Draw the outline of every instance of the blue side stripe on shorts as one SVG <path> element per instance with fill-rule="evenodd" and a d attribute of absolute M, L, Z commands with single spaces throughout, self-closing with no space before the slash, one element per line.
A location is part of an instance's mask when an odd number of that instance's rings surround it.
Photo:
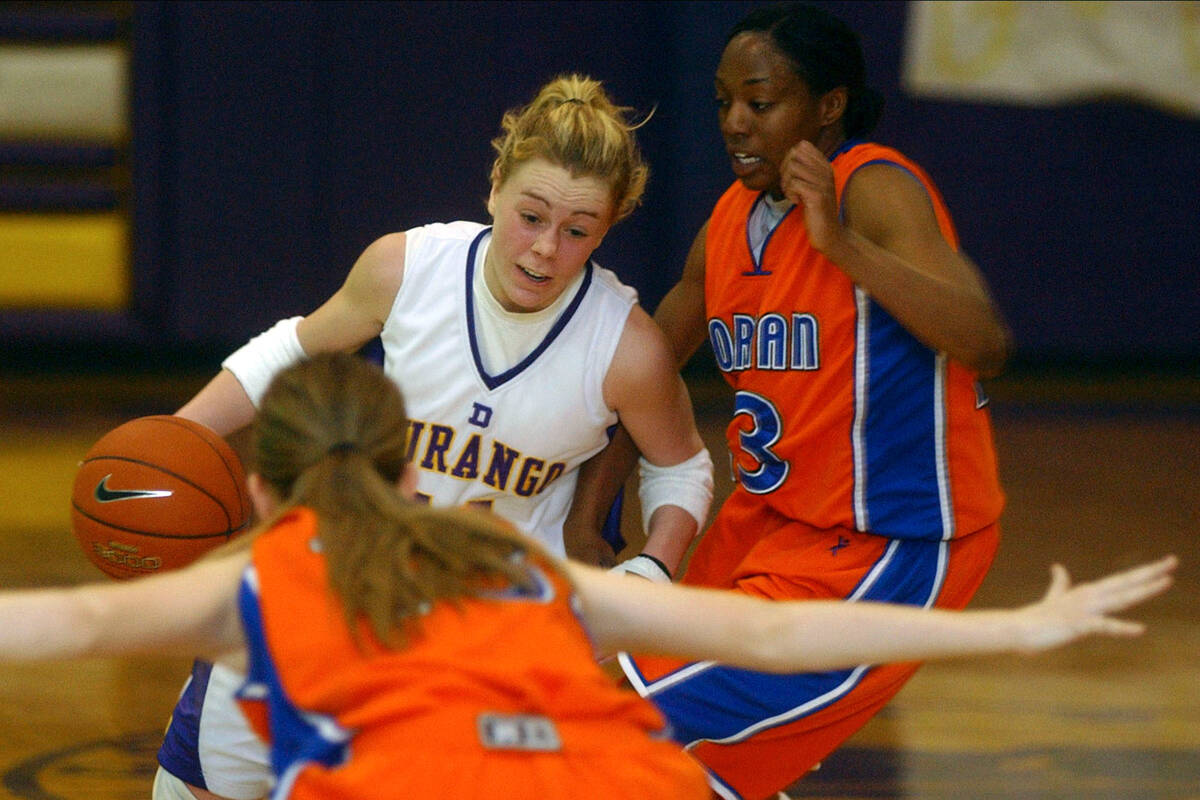
<path fill-rule="evenodd" d="M 823 672 L 782 675 L 714 665 L 699 670 L 689 665 L 645 685 L 644 693 L 668 718 L 675 740 L 691 747 L 702 741 L 733 742 L 819 711 L 851 692 L 870 668 L 866 666 Z M 932 605 L 942 586 L 948 544 L 941 542 L 894 540 L 884 555 L 851 595 L 854 600 L 897 602 L 920 606 Z"/>
<path fill-rule="evenodd" d="M 713 793 L 722 800 L 743 800 L 743 796 L 719 776 L 701 763 L 700 766 L 704 769 L 710 787 Z"/>

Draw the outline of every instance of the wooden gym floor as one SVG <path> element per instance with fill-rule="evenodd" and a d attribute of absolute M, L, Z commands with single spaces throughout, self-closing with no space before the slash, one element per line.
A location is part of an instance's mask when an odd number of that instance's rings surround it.
<path fill-rule="evenodd" d="M 1013 605 L 1032 600 L 1045 588 L 1050 562 L 1060 559 L 1081 579 L 1173 551 L 1183 559 L 1176 588 L 1136 612 L 1151 628 L 1141 640 L 1090 642 L 1037 658 L 1004 657 L 926 665 L 887 710 L 790 792 L 795 798 L 995 798 L 1003 800 L 1200 800 L 1200 399 L 1200 378 L 1192 374 L 1023 373 L 999 379 L 990 386 L 1001 468 L 1009 498 L 1001 553 L 975 605 Z M 157 743 L 188 669 L 185 659 L 123 658 L 0 667 L 0 800 L 134 800 L 148 797 Z M 0 377 L 0 587 L 26 587 L 106 579 L 83 558 L 69 531 L 69 494 L 76 462 L 100 434 L 137 415 L 171 412 L 202 383 L 208 374 L 44 375 L 17 372 Z M 703 374 L 691 377 L 700 422 L 713 454 L 720 454 L 724 395 Z M 730 487 L 720 474 L 719 497 Z"/>

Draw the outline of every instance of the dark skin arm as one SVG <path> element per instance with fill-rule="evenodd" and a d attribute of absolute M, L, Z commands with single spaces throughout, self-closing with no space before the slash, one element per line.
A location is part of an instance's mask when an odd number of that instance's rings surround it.
<path fill-rule="evenodd" d="M 825 154 L 810 142 L 804 141 L 792 148 L 781 167 L 781 188 L 788 198 L 802 207 L 811 243 L 926 346 L 945 353 L 983 378 L 1000 374 L 1011 348 L 1011 335 L 994 304 L 978 267 L 962 252 L 954 250 L 942 237 L 934 211 L 923 186 L 905 171 L 885 164 L 867 165 L 856 172 L 847 185 L 842 198 L 844 224 L 839 220 L 832 165 Z"/>

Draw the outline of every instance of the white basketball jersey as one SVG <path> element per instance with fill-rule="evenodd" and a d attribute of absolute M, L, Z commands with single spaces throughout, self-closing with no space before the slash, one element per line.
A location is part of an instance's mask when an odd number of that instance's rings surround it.
<path fill-rule="evenodd" d="M 403 281 L 381 335 L 385 357 L 384 370 L 402 388 L 410 421 L 409 458 L 419 471 L 418 492 L 436 506 L 479 505 L 507 519 L 559 556 L 563 556 L 562 525 L 574 492 L 577 467 L 607 444 L 607 429 L 618 421 L 615 412 L 603 402 L 602 384 L 637 293 L 592 262 L 555 323 L 525 359 L 498 375 L 487 374 L 480 356 L 471 287 L 475 270 L 490 236 L 490 228 L 475 222 L 430 225 L 407 231 Z"/>

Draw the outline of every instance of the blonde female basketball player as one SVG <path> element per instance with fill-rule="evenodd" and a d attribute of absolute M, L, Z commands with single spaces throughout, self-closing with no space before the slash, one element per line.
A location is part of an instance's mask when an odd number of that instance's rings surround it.
<path fill-rule="evenodd" d="M 709 795 L 703 772 L 681 749 L 658 735 L 664 720 L 649 702 L 615 687 L 594 661 L 595 649 L 628 648 L 769 670 L 821 670 L 877 661 L 922 659 L 1014 650 L 1036 652 L 1091 634 L 1136 635 L 1141 625 L 1108 617 L 1168 588 L 1174 557 L 1072 588 L 1060 566 L 1043 601 L 1015 610 L 956 612 L 838 601 L 767 602 L 732 593 L 637 581 L 556 558 L 493 514 L 432 508 L 416 499 L 417 468 L 408 460 L 410 428 L 397 387 L 373 365 L 348 354 L 324 354 L 283 371 L 266 392 L 255 430 L 249 489 L 258 515 L 269 522 L 252 544 L 177 571 L 118 584 L 0 593 L 0 660 L 52 659 L 131 652 L 220 653 L 246 645 L 250 672 L 238 695 L 246 713 L 271 744 L 276 798 L 485 798 L 489 800 L 621 797 L 637 800 L 702 800 Z"/>
<path fill-rule="evenodd" d="M 419 498 L 441 507 L 468 505 L 490 509 L 557 556 L 564 555 L 563 521 L 572 499 L 579 465 L 605 445 L 608 429 L 620 420 L 644 455 L 639 493 L 648 537 L 643 551 L 620 566 L 622 570 L 668 581 L 707 514 L 712 495 L 711 460 L 695 427 L 690 402 L 665 339 L 628 288 L 589 259 L 612 225 L 629 214 L 639 202 L 648 176 L 624 109 L 613 104 L 597 81 L 571 75 L 547 83 L 528 106 L 504 115 L 491 172 L 492 187 L 487 206 L 493 225 L 462 221 L 433 224 L 382 237 L 363 252 L 338 292 L 311 314 L 282 321 L 225 360 L 225 369 L 178 413 L 226 434 L 249 423 L 266 384 L 284 366 L 320 352 L 354 350 L 378 335 L 383 343 L 385 372 L 403 389 L 411 416 L 409 442 Z M 171 775 L 198 789 L 236 800 L 263 797 L 270 777 L 265 755 L 233 706 L 232 693 L 241 677 L 224 668 L 198 663 L 178 705 L 160 753 L 159 800 L 166 784 L 182 789 Z"/>

